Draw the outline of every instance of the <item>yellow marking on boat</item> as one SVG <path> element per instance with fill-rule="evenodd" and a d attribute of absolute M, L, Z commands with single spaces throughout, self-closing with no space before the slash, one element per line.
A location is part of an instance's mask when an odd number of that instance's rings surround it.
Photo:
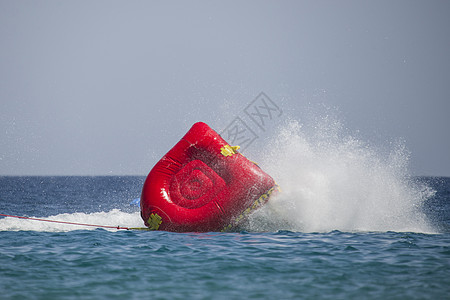
<path fill-rule="evenodd" d="M 158 230 L 161 223 L 162 223 L 162 219 L 158 214 L 154 213 L 152 213 L 149 218 L 147 222 L 149 224 L 148 227 L 151 230 Z"/>
<path fill-rule="evenodd" d="M 240 149 L 240 146 L 234 146 L 226 145 L 219 150 L 221 150 L 221 154 L 227 157 L 227 156 L 231 156 L 237 153 L 237 150 Z"/>

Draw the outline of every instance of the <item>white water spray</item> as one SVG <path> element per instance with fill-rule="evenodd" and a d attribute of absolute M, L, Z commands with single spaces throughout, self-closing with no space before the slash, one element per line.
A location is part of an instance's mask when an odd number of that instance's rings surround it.
<path fill-rule="evenodd" d="M 44 219 L 65 222 L 69 222 L 89 224 L 95 224 L 109 226 L 134 227 L 143 227 L 143 223 L 139 212 L 131 213 L 123 212 L 117 209 L 114 209 L 108 212 L 82 213 L 67 213 L 51 216 Z M 94 230 L 98 227 L 92 226 L 85 226 L 65 224 L 44 222 L 36 220 L 30 220 L 7 217 L 7 218 L 0 219 L 0 231 L 32 231 L 55 232 L 66 232 L 76 230 Z M 113 231 L 117 231 L 117 229 L 111 228 L 104 228 L 104 230 Z"/>
<path fill-rule="evenodd" d="M 391 231 L 434 232 L 421 211 L 422 202 L 435 193 L 429 188 L 415 181 L 408 173 L 408 164 L 409 154 L 403 143 L 398 143 L 391 148 L 388 154 L 344 133 L 343 127 L 340 122 L 327 116 L 309 128 L 304 128 L 299 122 L 291 121 L 281 129 L 278 134 L 268 145 L 261 162 L 263 169 L 273 176 L 282 189 L 281 193 L 269 201 L 267 205 L 251 216 L 245 229 L 252 231 L 268 231 L 285 230 L 311 232 L 325 232 L 334 230 L 347 231 Z"/>

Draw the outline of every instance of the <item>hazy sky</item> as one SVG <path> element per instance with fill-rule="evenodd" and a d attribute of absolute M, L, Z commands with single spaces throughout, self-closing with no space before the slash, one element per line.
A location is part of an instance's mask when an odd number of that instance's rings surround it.
<path fill-rule="evenodd" d="M 205 121 L 218 131 L 226 127 L 262 91 L 283 109 L 283 117 L 302 120 L 306 111 L 322 106 L 336 111 L 349 132 L 357 132 L 362 138 L 383 144 L 398 138 L 404 140 L 411 153 L 411 172 L 416 175 L 450 175 L 450 1 L 132 1 L 0 1 L 0 175 L 50 175 L 147 174 L 153 165 L 185 132 L 196 121 Z"/>

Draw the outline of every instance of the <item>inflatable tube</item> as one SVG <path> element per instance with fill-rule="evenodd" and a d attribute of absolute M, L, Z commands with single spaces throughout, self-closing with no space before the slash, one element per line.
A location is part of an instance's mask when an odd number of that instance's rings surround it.
<path fill-rule="evenodd" d="M 146 178 L 141 195 L 141 216 L 149 229 L 179 232 L 199 232 L 232 230 L 240 223 L 254 210 L 266 203 L 273 192 L 277 190 L 277 186 L 274 180 L 254 163 L 250 161 L 237 151 L 238 147 L 232 147 L 205 123 L 199 122 L 194 124 L 181 140 L 155 165 Z"/>

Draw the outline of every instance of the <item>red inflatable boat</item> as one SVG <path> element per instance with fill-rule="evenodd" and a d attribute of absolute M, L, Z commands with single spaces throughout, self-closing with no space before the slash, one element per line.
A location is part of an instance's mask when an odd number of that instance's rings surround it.
<path fill-rule="evenodd" d="M 146 179 L 141 196 L 141 215 L 148 229 L 181 232 L 192 232 L 225 231 L 232 230 L 240 223 L 253 211 L 267 202 L 270 196 L 277 188 L 275 181 L 255 164 L 236 151 L 239 147 L 232 147 L 206 124 L 200 122 L 193 125 L 183 138 L 153 167 Z"/>

